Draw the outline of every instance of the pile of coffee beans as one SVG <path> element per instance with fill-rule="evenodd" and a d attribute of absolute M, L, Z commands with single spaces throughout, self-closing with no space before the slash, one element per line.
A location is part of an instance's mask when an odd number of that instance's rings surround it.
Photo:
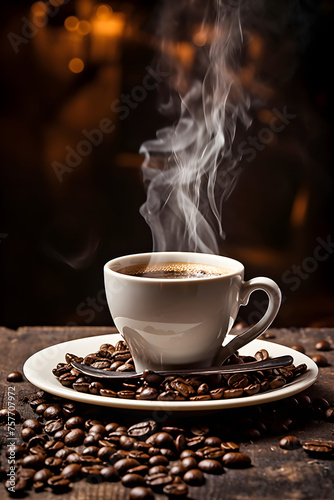
<path fill-rule="evenodd" d="M 334 459 L 334 441 L 309 440 L 303 443 L 290 433 L 295 429 L 301 428 L 311 419 L 333 421 L 333 407 L 323 398 L 311 399 L 304 394 L 274 403 L 248 408 L 246 412 L 236 409 L 206 417 L 204 425 L 201 417 L 183 420 L 167 416 L 161 424 L 152 418 L 139 419 L 135 414 L 121 421 L 108 417 L 106 410 L 64 400 L 40 391 L 29 399 L 30 406 L 35 413 L 20 424 L 21 441 L 17 441 L 6 453 L 15 453 L 15 495 L 22 495 L 28 490 L 39 492 L 47 490 L 59 493 L 68 491 L 74 482 L 84 480 L 93 484 L 104 482 L 118 482 L 129 489 L 129 499 L 154 499 L 154 493 L 163 493 L 171 497 L 186 497 L 191 487 L 204 485 L 210 475 L 221 475 L 229 469 L 241 469 L 256 466 L 243 448 L 243 443 L 252 442 L 263 437 L 285 435 L 278 443 L 281 448 L 287 450 L 303 449 L 309 456 L 325 459 Z M 7 471 L 2 470 L 1 475 L 6 481 L 7 490 L 11 493 L 12 482 L 7 477 Z M 8 415 L 1 409 L 0 424 L 6 425 Z"/>
<path fill-rule="evenodd" d="M 70 364 L 72 360 L 106 371 L 131 372 L 135 370 L 130 350 L 124 341 L 119 341 L 116 345 L 108 344 L 101 345 L 98 351 L 89 354 L 84 357 L 79 357 L 74 354 L 66 353 L 65 362 L 59 364 L 53 369 L 53 373 L 62 385 L 83 393 L 127 399 L 167 401 L 202 401 L 246 397 L 270 390 L 280 388 L 293 380 L 308 369 L 305 363 L 297 366 L 291 365 L 287 367 L 249 373 L 223 374 L 217 374 L 206 376 L 199 376 L 181 377 L 176 375 L 164 377 L 152 371 L 145 371 L 143 377 L 122 382 L 118 380 L 113 381 L 93 378 L 82 374 Z M 227 362 L 233 364 L 247 363 L 266 359 L 270 356 L 264 348 L 250 356 L 232 355 Z"/>

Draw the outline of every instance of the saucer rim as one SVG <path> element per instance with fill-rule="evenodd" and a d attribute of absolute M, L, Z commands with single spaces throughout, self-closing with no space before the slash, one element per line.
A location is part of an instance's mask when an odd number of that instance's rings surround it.
<path fill-rule="evenodd" d="M 259 339 L 254 340 L 239 350 L 241 355 L 252 355 L 260 349 L 266 349 L 272 357 L 289 353 L 294 359 L 294 364 L 298 365 L 303 363 L 307 365 L 308 370 L 291 382 L 280 388 L 249 396 L 238 398 L 201 401 L 154 401 L 114 398 L 77 392 L 71 388 L 63 387 L 52 373 L 52 369 L 60 362 L 64 362 L 64 357 L 67 352 L 83 355 L 93 352 L 103 343 L 115 344 L 119 340 L 124 340 L 119 332 L 94 336 L 81 338 L 51 345 L 35 353 L 26 360 L 23 367 L 23 372 L 28 381 L 38 388 L 61 398 L 94 405 L 114 408 L 134 410 L 169 411 L 179 411 L 186 412 L 190 411 L 217 410 L 250 406 L 272 402 L 292 396 L 304 390 L 314 384 L 318 376 L 318 367 L 311 358 L 304 354 L 280 344 Z M 235 336 L 228 335 L 226 341 Z"/>

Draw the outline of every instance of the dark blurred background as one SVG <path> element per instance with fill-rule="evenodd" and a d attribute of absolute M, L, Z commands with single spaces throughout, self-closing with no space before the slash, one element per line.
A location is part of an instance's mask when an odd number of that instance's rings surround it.
<path fill-rule="evenodd" d="M 107 325 L 112 323 L 103 292 L 103 264 L 115 256 L 152 250 L 151 232 L 138 210 L 146 198 L 141 172 L 142 157 L 138 153 L 141 143 L 155 136 L 156 130 L 171 121 L 159 113 L 158 105 L 164 82 L 155 64 L 160 33 L 154 28 L 167 9 L 177 7 L 180 25 L 192 16 L 193 2 L 188 1 L 189 9 L 180 9 L 181 2 L 140 1 L 54 0 L 35 2 L 23 0 L 1 2 L 1 78 L 0 89 L 1 213 L 0 227 L 1 291 L 0 324 L 15 328 L 22 325 Z M 246 23 L 245 51 L 239 80 L 251 97 L 252 127 L 240 135 L 244 155 L 235 189 L 223 206 L 223 226 L 226 236 L 220 243 L 220 253 L 240 259 L 246 266 L 246 279 L 264 274 L 276 280 L 283 292 L 283 304 L 275 326 L 334 326 L 334 266 L 332 133 L 333 129 L 333 79 L 332 64 L 334 5 L 330 0 L 268 1 L 265 9 Z M 210 42 L 198 25 L 192 37 L 170 45 L 170 54 L 184 70 L 192 70 L 195 50 Z M 254 297 L 250 309 L 241 312 L 240 318 L 252 324 L 262 313 L 266 303 L 260 293 Z M 226 1 L 227 8 L 236 8 L 237 0 Z"/>

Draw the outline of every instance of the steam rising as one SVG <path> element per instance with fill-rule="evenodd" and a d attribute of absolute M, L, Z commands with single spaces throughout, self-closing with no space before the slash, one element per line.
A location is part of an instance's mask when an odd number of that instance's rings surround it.
<path fill-rule="evenodd" d="M 163 55 L 177 54 L 182 62 L 175 70 L 170 69 L 170 81 L 173 87 L 168 106 L 175 101 L 175 89 L 178 93 L 179 118 L 176 124 L 158 131 L 156 139 L 145 142 L 139 152 L 146 154 L 142 168 L 144 181 L 147 185 L 147 200 L 141 208 L 141 213 L 151 228 L 153 239 L 153 250 L 158 251 L 175 250 L 219 253 L 217 238 L 223 238 L 221 206 L 233 189 L 240 155 L 234 152 L 233 143 L 238 122 L 248 127 L 250 123 L 248 116 L 248 99 L 244 94 L 238 78 L 238 73 L 243 47 L 243 35 L 239 7 L 221 0 L 202 2 L 188 0 L 179 6 L 179 12 L 175 12 L 175 3 L 171 1 L 173 14 L 181 19 L 179 27 L 187 41 L 173 40 L 174 33 L 166 33 L 161 46 Z M 199 23 L 194 13 L 202 12 L 202 18 Z M 166 25 L 175 26 L 176 19 Z M 182 26 L 186 17 L 189 23 Z"/>

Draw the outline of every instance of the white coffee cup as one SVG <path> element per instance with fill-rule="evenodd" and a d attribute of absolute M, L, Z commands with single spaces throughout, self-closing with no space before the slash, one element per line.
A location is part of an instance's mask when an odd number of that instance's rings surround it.
<path fill-rule="evenodd" d="M 130 347 L 136 370 L 153 369 L 172 369 L 192 367 L 206 367 L 219 364 L 238 349 L 256 338 L 268 328 L 277 314 L 281 301 L 281 292 L 276 283 L 269 278 L 259 277 L 244 282 L 244 266 L 236 260 L 218 255 L 186 252 L 153 252 L 119 257 L 107 262 L 104 267 L 105 286 L 108 305 L 116 327 Z M 201 264 L 205 266 L 216 266 L 230 270 L 225 274 L 215 276 L 184 278 L 175 279 L 143 277 L 119 272 L 123 268 L 148 263 L 155 265 L 168 262 Z M 231 330 L 241 305 L 247 305 L 250 293 L 259 289 L 264 290 L 269 298 L 268 308 L 263 317 L 253 326 L 230 341 L 227 345 L 223 345 L 226 336 Z"/>

